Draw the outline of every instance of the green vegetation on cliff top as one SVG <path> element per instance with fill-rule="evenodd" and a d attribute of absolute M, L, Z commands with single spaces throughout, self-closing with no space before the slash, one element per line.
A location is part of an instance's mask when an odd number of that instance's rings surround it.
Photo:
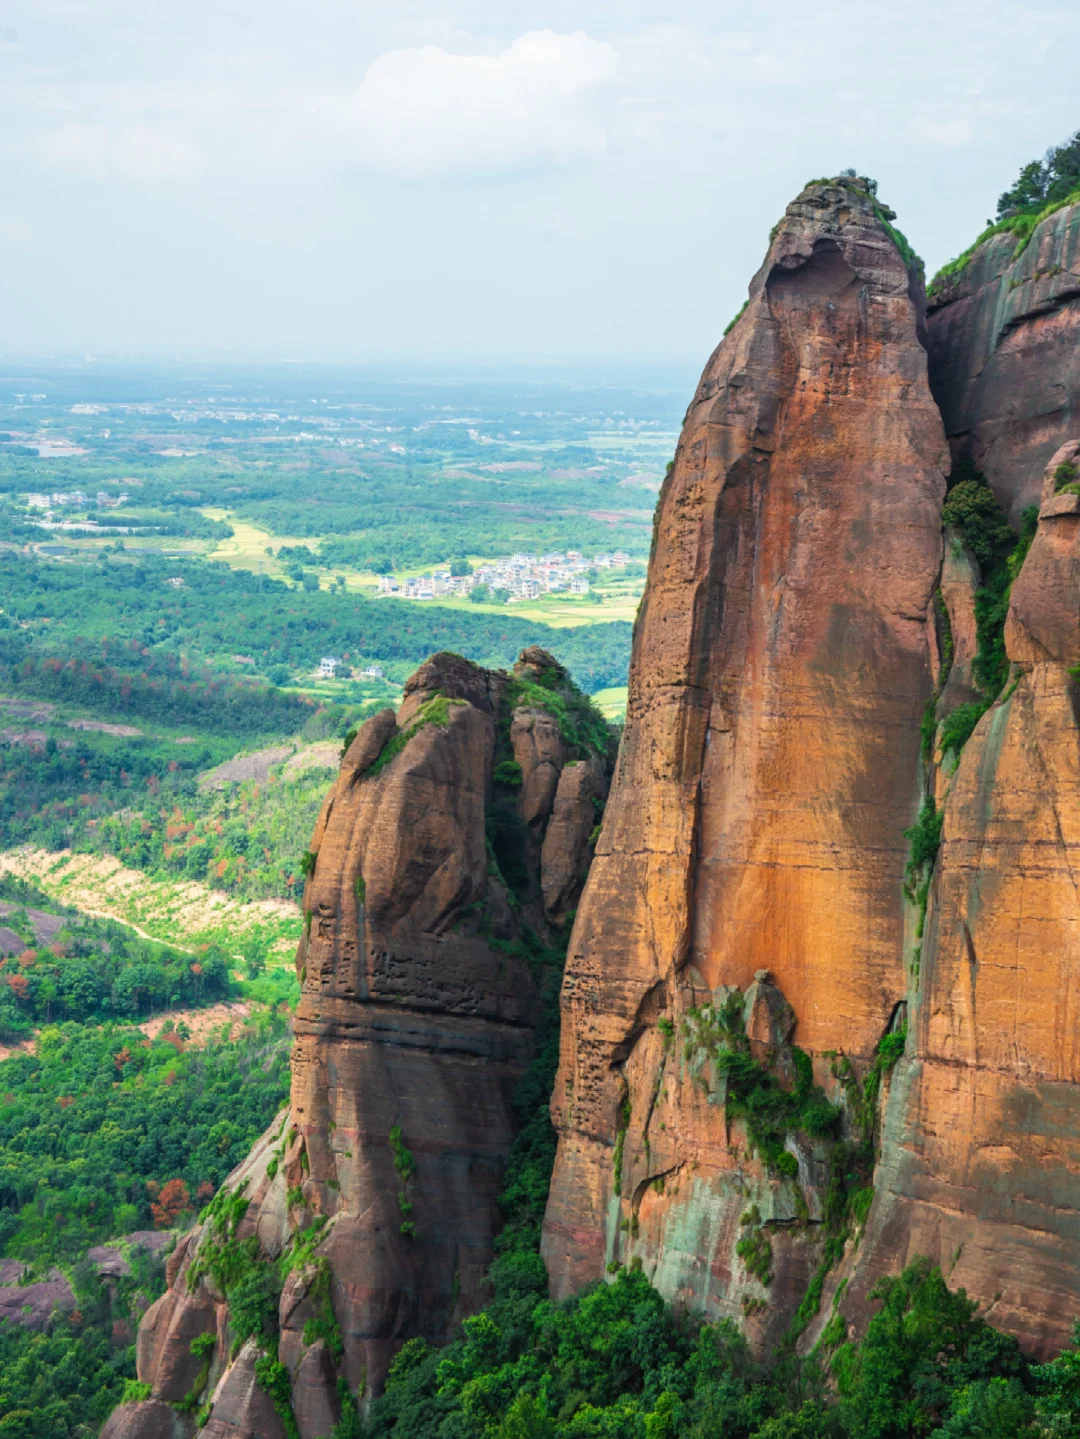
<path fill-rule="evenodd" d="M 1039 224 L 1060 210 L 1080 202 L 1080 130 L 1064 143 L 1049 149 L 1042 161 L 1034 160 L 1023 166 L 1015 183 L 999 197 L 996 220 L 987 222 L 987 226 L 971 246 L 955 259 L 942 266 L 930 283 L 929 292 L 939 290 L 946 280 L 962 272 L 980 247 L 997 235 L 1011 234 L 1017 241 L 1012 256 L 1013 261 L 1022 254 Z"/>

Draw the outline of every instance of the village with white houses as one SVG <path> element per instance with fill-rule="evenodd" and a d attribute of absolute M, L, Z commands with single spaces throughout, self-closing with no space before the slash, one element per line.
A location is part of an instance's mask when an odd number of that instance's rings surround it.
<path fill-rule="evenodd" d="M 25 502 L 28 508 L 48 510 L 55 508 L 82 508 L 95 503 L 95 498 L 79 490 L 68 492 L 60 492 L 44 493 L 32 492 L 26 495 Z M 99 490 L 96 495 L 96 504 L 101 507 L 115 508 L 127 502 L 129 495 L 125 493 L 115 495 Z"/>
<path fill-rule="evenodd" d="M 620 549 L 610 553 L 599 553 L 588 559 L 580 551 L 570 551 L 539 556 L 519 553 L 482 564 L 467 574 L 454 576 L 449 568 L 437 568 L 430 574 L 407 578 L 383 575 L 378 582 L 378 595 L 420 600 L 454 596 L 467 596 L 478 587 L 506 591 L 509 602 L 537 599 L 543 594 L 562 592 L 575 595 L 588 594 L 590 589 L 589 570 L 624 569 L 631 561 L 630 555 Z"/>
<path fill-rule="evenodd" d="M 320 678 L 327 679 L 335 678 L 342 661 L 333 656 L 322 656 L 316 669 L 316 673 Z M 355 677 L 370 680 L 382 680 L 386 677 L 382 666 L 372 663 L 353 671 Z"/>

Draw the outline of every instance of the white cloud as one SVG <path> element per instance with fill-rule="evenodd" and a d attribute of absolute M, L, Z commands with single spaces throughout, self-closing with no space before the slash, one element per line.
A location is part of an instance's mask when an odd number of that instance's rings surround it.
<path fill-rule="evenodd" d="M 921 139 L 943 146 L 952 147 L 968 144 L 971 139 L 971 125 L 965 118 L 942 122 L 926 121 L 917 122 L 914 129 Z"/>
<path fill-rule="evenodd" d="M 169 128 L 139 125 L 115 127 L 97 124 L 71 123 L 44 133 L 39 141 L 42 157 L 50 166 L 96 179 L 119 179 L 144 183 L 170 182 L 188 178 L 202 167 L 204 157 L 201 151 L 180 131 Z"/>
<path fill-rule="evenodd" d="M 385 52 L 372 63 L 342 117 L 363 162 L 377 168 L 413 177 L 502 173 L 561 164 L 604 152 L 607 142 L 605 100 L 619 62 L 614 48 L 579 31 L 567 35 L 547 30 L 525 33 L 496 55 L 461 55 L 433 45 Z"/>

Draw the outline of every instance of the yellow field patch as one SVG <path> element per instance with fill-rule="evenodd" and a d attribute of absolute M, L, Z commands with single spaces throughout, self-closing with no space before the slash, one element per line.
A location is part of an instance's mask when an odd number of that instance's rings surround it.
<path fill-rule="evenodd" d="M 624 719 L 627 704 L 628 686 L 608 688 L 598 691 L 591 696 L 593 704 L 597 706 L 608 720 L 613 722 Z"/>

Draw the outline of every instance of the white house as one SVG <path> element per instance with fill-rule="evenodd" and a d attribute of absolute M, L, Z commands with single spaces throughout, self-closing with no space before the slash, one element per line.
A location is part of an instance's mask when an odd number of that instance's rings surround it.
<path fill-rule="evenodd" d="M 333 657 L 325 656 L 320 660 L 318 672 L 320 677 L 333 678 L 339 661 Z"/>
<path fill-rule="evenodd" d="M 381 666 L 372 664 L 364 668 L 361 672 L 362 677 L 370 679 L 384 679 L 384 672 Z"/>
<path fill-rule="evenodd" d="M 590 589 L 589 581 L 582 577 L 575 577 L 570 584 L 571 593 L 576 594 L 588 594 Z"/>

